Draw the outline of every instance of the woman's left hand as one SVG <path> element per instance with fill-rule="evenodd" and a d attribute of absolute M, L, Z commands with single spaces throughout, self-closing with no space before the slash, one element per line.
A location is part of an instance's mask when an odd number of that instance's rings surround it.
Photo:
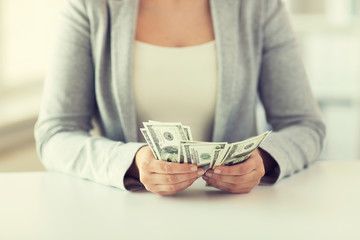
<path fill-rule="evenodd" d="M 249 159 L 242 163 L 236 165 L 230 166 L 218 166 L 213 170 L 211 169 L 207 171 L 203 178 L 207 183 L 214 187 L 228 192 L 235 193 L 249 193 L 255 186 L 259 185 L 261 179 L 265 174 L 265 169 L 263 160 L 260 153 L 260 149 L 256 149 L 252 154 Z"/>

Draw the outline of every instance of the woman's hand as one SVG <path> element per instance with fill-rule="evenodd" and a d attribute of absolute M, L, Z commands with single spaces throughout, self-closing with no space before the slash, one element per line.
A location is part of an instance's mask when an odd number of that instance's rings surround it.
<path fill-rule="evenodd" d="M 156 160 L 153 154 L 148 146 L 141 148 L 137 153 L 135 157 L 135 166 L 137 167 L 139 175 L 139 179 L 148 191 L 162 195 L 171 195 L 182 191 L 191 186 L 194 181 L 204 174 L 204 170 L 200 168 L 193 164 L 187 164 L 173 163 L 162 161 Z"/>
<path fill-rule="evenodd" d="M 211 169 L 207 171 L 203 178 L 207 183 L 214 187 L 228 192 L 235 193 L 249 193 L 253 188 L 259 184 L 261 179 L 265 174 L 265 169 L 263 159 L 259 149 L 256 149 L 250 157 L 244 162 L 236 165 L 230 166 L 218 166 L 213 170 Z"/>

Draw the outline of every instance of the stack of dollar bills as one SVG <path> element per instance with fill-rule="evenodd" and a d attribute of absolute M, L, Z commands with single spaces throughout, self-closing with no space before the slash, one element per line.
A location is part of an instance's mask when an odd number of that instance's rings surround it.
<path fill-rule="evenodd" d="M 206 142 L 194 141 L 192 137 L 191 131 L 189 126 L 185 126 L 180 123 L 174 123 L 150 121 L 148 122 L 144 122 L 144 128 L 140 129 L 144 137 L 152 151 L 156 159 L 176 163 L 191 163 L 196 165 L 205 169 L 214 168 L 221 165 L 231 166 L 242 162 L 249 158 L 252 153 L 264 140 L 272 131 L 267 131 L 259 135 L 240 142 L 233 143 L 221 142 Z"/>

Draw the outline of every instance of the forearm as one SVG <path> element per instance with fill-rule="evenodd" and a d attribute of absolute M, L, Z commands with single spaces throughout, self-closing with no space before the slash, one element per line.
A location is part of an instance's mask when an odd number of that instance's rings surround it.
<path fill-rule="evenodd" d="M 41 160 L 47 169 L 56 171 L 87 179 L 106 185 L 117 187 L 124 190 L 127 189 L 124 179 L 125 175 L 131 164 L 135 154 L 142 144 L 136 143 L 126 143 L 114 141 L 103 137 L 93 137 L 84 132 L 76 131 L 68 131 L 51 134 L 50 131 L 45 131 L 43 124 L 38 124 L 36 131 L 36 138 L 38 150 Z"/>
<path fill-rule="evenodd" d="M 290 176 L 296 172 L 301 170 L 317 159 L 321 152 L 324 138 L 324 127 L 320 123 L 316 129 L 300 125 L 295 125 L 273 133 L 261 144 L 261 148 L 266 152 L 277 162 L 278 166 L 273 169 L 273 174 L 271 174 L 271 178 L 267 178 L 267 182 L 275 182 L 285 177 Z"/>

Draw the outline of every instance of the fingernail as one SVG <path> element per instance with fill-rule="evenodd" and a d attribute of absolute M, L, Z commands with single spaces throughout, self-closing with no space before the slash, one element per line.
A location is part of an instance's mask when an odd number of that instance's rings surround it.
<path fill-rule="evenodd" d="M 207 173 L 205 174 L 207 177 L 211 177 L 213 175 L 209 172 L 205 172 Z"/>
<path fill-rule="evenodd" d="M 204 170 L 203 169 L 199 169 L 197 173 L 200 177 L 201 176 L 204 174 Z"/>
<path fill-rule="evenodd" d="M 218 174 L 222 172 L 221 171 L 220 169 L 216 169 L 215 168 L 214 173 Z"/>
<path fill-rule="evenodd" d="M 203 175 L 202 177 L 206 182 L 209 178 L 207 176 Z"/>
<path fill-rule="evenodd" d="M 194 172 L 195 170 L 196 172 L 197 168 L 198 167 L 194 166 L 193 167 L 192 166 L 190 170 Z"/>

